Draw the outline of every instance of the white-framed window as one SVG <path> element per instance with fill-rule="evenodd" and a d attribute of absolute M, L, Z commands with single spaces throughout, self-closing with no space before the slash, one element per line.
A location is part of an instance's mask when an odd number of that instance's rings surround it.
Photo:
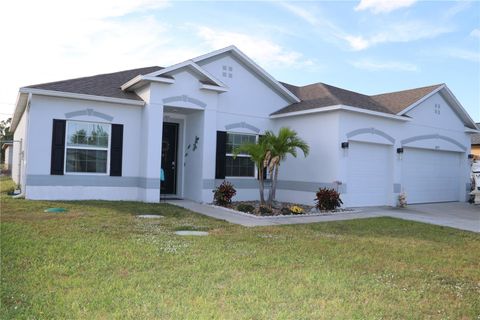
<path fill-rule="evenodd" d="M 231 177 L 255 177 L 256 175 L 255 165 L 250 156 L 246 154 L 241 153 L 234 159 L 233 155 L 233 151 L 242 144 L 248 142 L 255 143 L 258 136 L 250 134 L 236 133 L 227 132 L 226 155 L 226 170 L 225 175 Z"/>
<path fill-rule="evenodd" d="M 77 121 L 67 121 L 66 129 L 65 158 L 65 173 L 109 174 L 110 152 L 111 125 L 104 123 Z"/>

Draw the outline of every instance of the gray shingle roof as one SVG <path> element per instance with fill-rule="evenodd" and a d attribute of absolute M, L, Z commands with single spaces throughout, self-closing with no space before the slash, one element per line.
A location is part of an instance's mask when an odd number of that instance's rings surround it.
<path fill-rule="evenodd" d="M 121 90 L 120 86 L 126 82 L 139 75 L 144 75 L 164 68 L 157 66 L 150 67 L 147 67 L 122 71 L 118 72 L 91 76 L 54 82 L 32 85 L 25 88 L 31 88 L 49 90 L 73 93 L 119 98 L 134 100 L 142 100 L 135 93 Z"/>
<path fill-rule="evenodd" d="M 441 86 L 442 84 L 407 90 L 370 96 L 321 83 L 317 83 L 300 87 L 285 83 L 282 83 L 285 87 L 297 96 L 302 101 L 289 105 L 271 114 L 275 115 L 325 107 L 341 104 L 370 110 L 392 114 L 396 114 L 406 108 L 426 95 Z"/>
<path fill-rule="evenodd" d="M 291 104 L 271 114 L 274 115 L 325 107 L 336 105 L 347 105 L 385 113 L 396 114 L 424 96 L 442 85 L 437 85 L 401 91 L 370 96 L 344 89 L 322 83 L 317 83 L 304 86 L 296 86 L 285 83 L 281 84 L 300 99 L 300 102 Z M 134 92 L 120 90 L 121 85 L 139 75 L 145 75 L 163 69 L 162 67 L 155 66 L 140 68 L 111 73 L 47 83 L 39 84 L 28 86 L 25 88 L 31 88 L 73 93 L 93 95 L 142 101 Z"/>
<path fill-rule="evenodd" d="M 271 114 L 274 115 L 307 110 L 311 109 L 331 106 L 336 105 L 345 105 L 357 107 L 369 110 L 387 113 L 392 113 L 391 111 L 370 97 L 362 94 L 336 87 L 322 83 L 317 83 L 300 87 L 291 85 L 286 83 L 282 83 L 285 87 L 298 97 L 302 101 L 289 105 Z"/>
<path fill-rule="evenodd" d="M 387 108 L 393 113 L 397 114 L 420 99 L 438 88 L 444 84 L 438 84 L 436 85 L 406 90 L 369 96 L 374 100 L 381 104 Z"/>

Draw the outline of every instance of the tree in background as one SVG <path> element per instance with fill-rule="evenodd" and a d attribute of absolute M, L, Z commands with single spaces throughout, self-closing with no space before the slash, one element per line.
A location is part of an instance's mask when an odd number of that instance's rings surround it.
<path fill-rule="evenodd" d="M 11 142 L 13 139 L 13 132 L 10 131 L 11 124 L 12 118 L 8 118 L 8 119 L 0 121 L 0 141 L 1 154 L 0 156 L 2 164 L 5 160 L 5 157 L 4 150 L 1 146 L 3 146 L 3 143 L 7 142 Z"/>

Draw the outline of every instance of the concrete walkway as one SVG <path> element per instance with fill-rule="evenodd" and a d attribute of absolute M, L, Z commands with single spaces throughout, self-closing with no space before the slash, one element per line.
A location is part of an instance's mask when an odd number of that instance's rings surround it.
<path fill-rule="evenodd" d="M 294 224 L 301 224 L 366 218 L 387 216 L 401 219 L 451 227 L 467 231 L 480 232 L 480 207 L 460 202 L 411 205 L 404 209 L 400 209 L 388 207 L 378 207 L 360 208 L 351 213 L 341 213 L 332 215 L 320 216 L 306 216 L 300 217 L 296 216 L 278 217 L 253 217 L 233 212 L 227 209 L 216 207 L 187 200 L 169 200 L 168 203 L 214 218 L 249 227 Z"/>
<path fill-rule="evenodd" d="M 375 214 L 420 222 L 448 227 L 480 233 L 480 206 L 473 205 L 465 202 L 450 202 L 446 203 L 437 203 L 425 204 L 409 205 L 406 209 L 390 208 L 386 210 L 380 210 L 377 208 L 371 208 L 371 211 Z"/>

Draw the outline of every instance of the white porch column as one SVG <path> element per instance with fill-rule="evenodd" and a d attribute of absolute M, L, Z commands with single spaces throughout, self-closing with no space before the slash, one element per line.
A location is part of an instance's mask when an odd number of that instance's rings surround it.
<path fill-rule="evenodd" d="M 207 108 L 204 112 L 204 120 L 203 135 L 204 139 L 203 158 L 202 190 L 202 202 L 211 202 L 212 198 L 212 194 L 211 189 L 204 189 L 203 182 L 207 180 L 210 181 L 215 179 L 216 141 L 217 115 L 216 109 L 211 108 Z"/>
<path fill-rule="evenodd" d="M 158 103 L 151 103 L 146 104 L 143 112 L 142 125 L 142 151 L 140 163 L 144 164 L 141 170 L 141 181 L 140 179 L 141 193 L 140 198 L 146 202 L 160 202 L 160 177 L 162 137 L 163 127 L 163 105 Z"/>

